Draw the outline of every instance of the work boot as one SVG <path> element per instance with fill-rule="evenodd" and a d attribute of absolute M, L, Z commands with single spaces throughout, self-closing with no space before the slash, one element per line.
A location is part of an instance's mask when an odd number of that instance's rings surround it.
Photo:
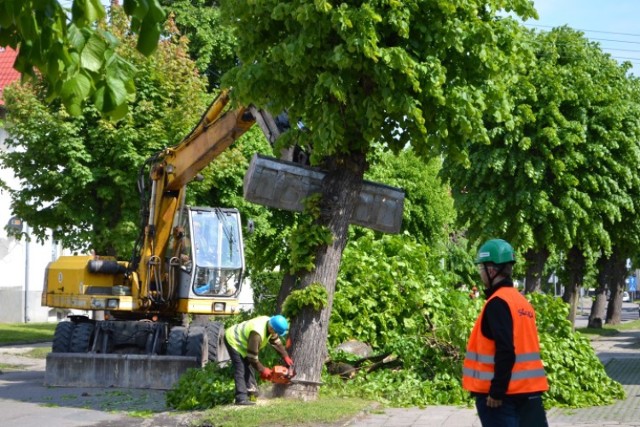
<path fill-rule="evenodd" d="M 257 404 L 253 401 L 246 399 L 248 400 L 237 400 L 235 403 L 235 405 L 244 406 L 249 406 Z"/>

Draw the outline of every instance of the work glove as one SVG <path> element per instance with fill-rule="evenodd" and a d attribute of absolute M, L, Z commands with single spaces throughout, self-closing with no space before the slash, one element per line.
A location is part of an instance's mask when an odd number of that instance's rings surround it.
<path fill-rule="evenodd" d="M 269 381 L 271 378 L 272 374 L 272 370 L 268 368 L 264 368 L 260 373 L 260 377 L 261 379 Z"/>
<path fill-rule="evenodd" d="M 294 363 L 292 359 L 288 356 L 287 355 L 284 359 L 285 364 L 289 367 L 293 366 Z"/>

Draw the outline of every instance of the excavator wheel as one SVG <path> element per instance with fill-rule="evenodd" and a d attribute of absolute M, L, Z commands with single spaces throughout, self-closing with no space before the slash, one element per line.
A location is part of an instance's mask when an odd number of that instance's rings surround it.
<path fill-rule="evenodd" d="M 221 322 L 210 322 L 205 325 L 208 341 L 208 360 L 214 362 L 218 360 L 218 350 L 220 344 L 224 345 L 221 334 L 224 334 L 224 324 Z"/>
<path fill-rule="evenodd" d="M 208 339 L 205 327 L 201 326 L 190 326 L 187 333 L 187 339 L 185 356 L 195 356 L 202 367 L 208 362 Z"/>
<path fill-rule="evenodd" d="M 94 329 L 94 324 L 89 322 L 81 322 L 76 324 L 71 337 L 71 341 L 69 349 L 69 352 L 76 353 L 84 353 L 88 352 L 91 345 L 91 341 Z"/>
<path fill-rule="evenodd" d="M 168 339 L 166 353 L 168 355 L 177 356 L 183 356 L 186 348 L 187 336 L 187 328 L 180 326 L 175 327 L 171 328 Z"/>
<path fill-rule="evenodd" d="M 52 353 L 65 353 L 70 351 L 71 341 L 73 332 L 75 327 L 75 323 L 71 321 L 65 321 L 58 323 L 55 330 L 52 343 Z"/>

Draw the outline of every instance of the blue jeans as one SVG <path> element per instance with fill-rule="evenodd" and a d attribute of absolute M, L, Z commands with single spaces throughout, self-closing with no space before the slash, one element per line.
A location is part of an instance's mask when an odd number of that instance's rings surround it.
<path fill-rule="evenodd" d="M 540 395 L 516 396 L 508 396 L 504 398 L 500 407 L 496 408 L 489 408 L 486 404 L 487 395 L 478 395 L 476 398 L 476 408 L 483 427 L 548 427 L 546 415 Z"/>

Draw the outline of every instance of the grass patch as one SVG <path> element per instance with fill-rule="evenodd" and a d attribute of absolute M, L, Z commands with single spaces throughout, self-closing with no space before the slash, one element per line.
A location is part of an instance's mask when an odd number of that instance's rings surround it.
<path fill-rule="evenodd" d="M 5 324 L 0 324 L 0 345 L 5 344 L 22 344 L 39 342 L 52 341 L 57 323 L 7 323 Z"/>
<path fill-rule="evenodd" d="M 48 346 L 44 347 L 37 347 L 27 352 L 20 354 L 23 356 L 36 359 L 46 359 L 47 354 L 51 352 L 51 346 Z"/>
<path fill-rule="evenodd" d="M 607 336 L 613 336 L 617 335 L 623 331 L 636 330 L 640 330 L 640 319 L 637 320 L 626 322 L 617 325 L 613 325 L 605 324 L 602 329 L 596 328 L 577 328 L 576 330 L 584 334 L 590 335 Z"/>
<path fill-rule="evenodd" d="M 281 399 L 270 399 L 265 404 L 253 406 L 237 406 L 231 405 L 219 406 L 206 411 L 204 416 L 194 425 L 219 425 L 227 427 L 306 426 L 322 424 L 333 424 L 340 421 L 345 421 L 372 407 L 377 404 L 370 401 L 352 398 L 320 397 L 317 401 L 305 402 L 297 400 Z"/>
<path fill-rule="evenodd" d="M 625 322 L 621 324 L 613 326 L 611 326 L 605 325 L 608 327 L 614 328 L 619 331 L 636 330 L 640 330 L 640 319 L 632 321 L 626 322 Z"/>
<path fill-rule="evenodd" d="M 143 418 L 147 418 L 151 417 L 155 415 L 155 412 L 154 412 L 150 410 L 137 410 L 135 411 L 131 411 L 126 414 L 132 417 Z"/>
<path fill-rule="evenodd" d="M 586 335 L 607 336 L 614 336 L 619 334 L 620 332 L 616 329 L 610 327 L 606 327 L 600 328 L 590 328 L 586 327 L 582 328 L 576 328 L 576 331 Z"/>
<path fill-rule="evenodd" d="M 0 363 L 0 373 L 2 373 L 2 371 L 10 371 L 19 369 L 23 367 L 23 365 L 19 365 L 11 364 Z"/>

